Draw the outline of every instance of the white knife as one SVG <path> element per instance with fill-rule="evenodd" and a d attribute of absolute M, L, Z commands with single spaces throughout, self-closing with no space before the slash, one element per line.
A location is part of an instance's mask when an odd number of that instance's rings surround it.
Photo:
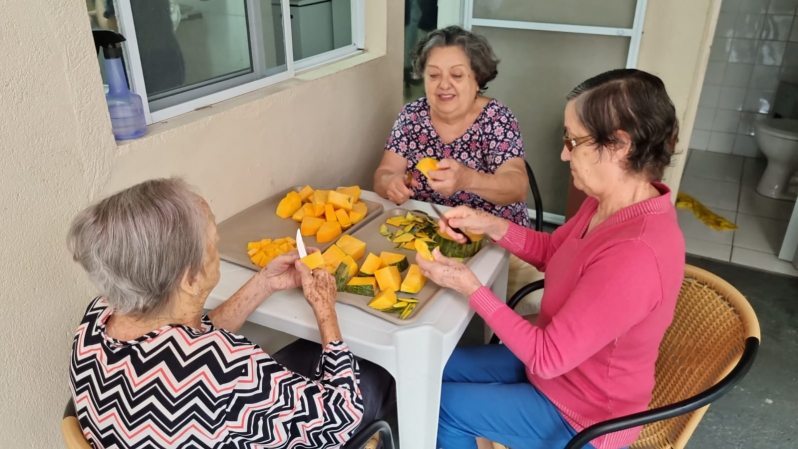
<path fill-rule="evenodd" d="M 301 233 L 301 230 L 297 229 L 296 241 L 297 249 L 300 257 L 303 258 L 307 256 L 307 252 L 305 247 Z"/>

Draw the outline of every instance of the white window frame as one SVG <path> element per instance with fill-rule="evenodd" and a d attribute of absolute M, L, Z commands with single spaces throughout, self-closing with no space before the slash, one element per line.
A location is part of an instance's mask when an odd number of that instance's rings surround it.
<path fill-rule="evenodd" d="M 285 70 L 269 76 L 263 58 L 261 31 L 256 25 L 261 25 L 259 21 L 252 19 L 255 14 L 260 17 L 260 0 L 244 0 L 247 4 L 250 43 L 253 71 L 244 76 L 253 77 L 252 81 L 236 85 L 229 88 L 170 106 L 153 112 L 150 108 L 130 2 L 143 0 L 116 0 L 117 18 L 120 31 L 126 38 L 124 45 L 124 56 L 131 90 L 141 96 L 144 108 L 145 120 L 148 125 L 159 122 L 275 84 L 288 80 L 300 72 L 362 53 L 365 47 L 365 0 L 351 0 L 351 24 L 353 44 L 297 61 L 293 57 L 290 5 L 290 0 L 280 0 L 283 13 L 283 37 L 285 48 Z M 241 76 L 232 76 L 229 80 L 208 84 L 213 87 L 226 82 L 231 84 L 240 82 Z"/>

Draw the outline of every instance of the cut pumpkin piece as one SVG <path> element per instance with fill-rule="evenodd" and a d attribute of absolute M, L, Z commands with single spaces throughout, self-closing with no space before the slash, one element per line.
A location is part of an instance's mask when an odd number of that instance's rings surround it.
<path fill-rule="evenodd" d="M 359 186 L 351 186 L 349 187 L 342 187 L 336 190 L 339 192 L 349 196 L 353 198 L 353 203 L 357 203 L 360 197 L 362 192 Z"/>
<path fill-rule="evenodd" d="M 389 237 L 392 235 L 388 228 L 386 224 L 383 224 L 380 226 L 379 233 L 384 236 Z"/>
<path fill-rule="evenodd" d="M 403 222 L 404 222 L 404 218 L 400 216 L 396 217 L 394 217 L 387 220 L 386 223 L 393 226 L 400 227 L 401 227 Z"/>
<path fill-rule="evenodd" d="M 376 254 L 370 253 L 366 259 L 363 263 L 359 271 L 358 276 L 366 277 L 373 276 L 376 271 L 380 268 L 382 261 Z"/>
<path fill-rule="evenodd" d="M 254 257 L 253 256 L 262 251 L 258 248 L 251 248 L 247 253 L 250 258 Z"/>
<path fill-rule="evenodd" d="M 352 210 L 355 202 L 351 196 L 347 194 L 336 191 L 329 191 L 327 203 L 333 205 L 337 209 L 342 209 L 348 212 Z"/>
<path fill-rule="evenodd" d="M 372 308 L 383 311 L 390 309 L 397 303 L 397 297 L 394 291 L 386 290 L 388 291 L 383 291 L 367 304 Z"/>
<path fill-rule="evenodd" d="M 426 277 L 422 275 L 419 266 L 415 264 L 411 264 L 405 278 L 400 287 L 401 292 L 413 294 L 418 293 L 424 286 L 426 282 Z"/>
<path fill-rule="evenodd" d="M 326 204 L 325 207 L 325 217 L 327 222 L 333 222 L 337 221 L 337 217 L 335 211 L 335 210 L 332 204 Z"/>
<path fill-rule="evenodd" d="M 353 277 L 347 284 L 344 291 L 349 293 L 372 297 L 376 295 L 378 290 L 377 287 L 377 282 L 375 277 Z"/>
<path fill-rule="evenodd" d="M 348 270 L 348 279 L 357 275 L 358 271 L 358 267 L 357 264 L 351 256 L 347 256 L 339 262 L 338 267 L 339 269 L 341 265 L 346 265 Z"/>
<path fill-rule="evenodd" d="M 305 216 L 300 226 L 301 236 L 312 236 L 317 234 L 317 233 L 325 222 L 325 219 L 313 217 Z"/>
<path fill-rule="evenodd" d="M 386 290 L 399 291 L 402 281 L 400 272 L 396 266 L 389 266 L 384 268 L 380 269 L 375 272 L 375 276 L 381 290 Z"/>
<path fill-rule="evenodd" d="M 306 211 L 304 207 L 302 207 L 296 211 L 293 215 L 292 217 L 293 221 L 300 223 L 301 223 L 304 218 L 306 214 Z"/>
<path fill-rule="evenodd" d="M 415 249 L 415 245 L 414 240 L 402 244 L 401 248 L 408 250 L 414 251 Z"/>
<path fill-rule="evenodd" d="M 324 266 L 324 258 L 320 252 L 314 252 L 301 259 L 304 264 L 311 270 Z"/>
<path fill-rule="evenodd" d="M 406 255 L 387 252 L 382 252 L 380 255 L 380 259 L 384 262 L 385 266 L 396 266 L 399 272 L 403 272 L 408 268 L 409 264 Z"/>
<path fill-rule="evenodd" d="M 248 251 L 254 249 L 260 249 L 262 248 L 262 244 L 259 242 L 249 242 L 247 246 L 247 249 Z"/>
<path fill-rule="evenodd" d="M 334 212 L 337 216 L 337 220 L 341 225 L 344 230 L 350 228 L 352 225 L 349 215 L 346 210 L 340 209 Z"/>
<path fill-rule="evenodd" d="M 343 252 L 350 256 L 355 260 L 361 259 L 365 254 L 366 247 L 366 243 L 350 235 L 343 235 L 336 244 Z"/>
<path fill-rule="evenodd" d="M 314 190 L 308 185 L 307 184 L 304 188 L 299 191 L 299 194 L 301 198 L 302 202 L 306 202 L 310 201 L 312 194 L 313 196 Z"/>
<path fill-rule="evenodd" d="M 325 243 L 330 242 L 342 234 L 342 230 L 340 224 L 336 221 L 332 222 L 326 222 L 322 224 L 316 235 L 317 242 L 321 243 Z"/>
<path fill-rule="evenodd" d="M 349 212 L 349 219 L 352 225 L 354 225 L 360 222 L 365 216 L 365 215 L 358 212 L 358 211 L 353 210 Z"/>
<path fill-rule="evenodd" d="M 294 215 L 302 206 L 301 197 L 295 192 L 289 192 L 289 195 L 282 199 L 277 207 L 276 214 L 282 218 L 288 218 Z M 290 195 L 292 193 L 295 195 Z"/>
<path fill-rule="evenodd" d="M 316 213 L 315 212 L 315 207 L 311 204 L 307 204 L 303 205 L 303 209 L 305 213 L 305 216 L 312 217 L 317 217 Z"/>
<path fill-rule="evenodd" d="M 344 259 L 347 255 L 336 245 L 332 245 L 328 250 L 323 253 L 324 261 L 325 259 L 325 265 L 333 266 L 336 267 L 340 261 Z"/>
<path fill-rule="evenodd" d="M 431 261 L 435 261 L 430 251 L 428 244 L 424 240 L 417 239 L 414 243 L 416 250 L 421 257 L 426 260 Z"/>
<path fill-rule="evenodd" d="M 319 204 L 325 205 L 328 201 L 328 192 L 330 191 L 324 190 L 315 190 L 311 197 L 311 201 L 314 205 Z"/>
<path fill-rule="evenodd" d="M 440 251 L 444 256 L 452 258 L 466 258 L 474 256 L 481 248 L 482 244 L 483 236 L 474 234 L 466 233 L 471 240 L 471 243 L 466 244 L 462 244 L 450 238 L 450 237 L 439 231 L 433 236 L 433 238 L 439 246 Z"/>
<path fill-rule="evenodd" d="M 357 271 L 357 264 L 348 256 L 340 261 L 334 273 L 334 277 L 336 281 L 337 291 L 345 291 L 345 288 L 350 278 L 352 278 Z M 352 272 L 354 267 L 354 273 Z"/>
<path fill-rule="evenodd" d="M 352 210 L 357 212 L 365 216 L 368 214 L 368 208 L 364 202 L 360 201 L 356 201 L 353 205 L 353 206 Z"/>
<path fill-rule="evenodd" d="M 411 233 L 404 233 L 395 238 L 391 241 L 394 243 L 405 243 L 413 241 L 416 237 Z"/>
<path fill-rule="evenodd" d="M 401 313 L 399 317 L 402 320 L 404 320 L 409 317 L 409 316 L 417 306 L 417 303 L 409 303 Z"/>
<path fill-rule="evenodd" d="M 431 170 L 437 170 L 438 161 L 434 159 L 430 158 L 423 158 L 416 164 L 416 168 L 426 177 L 429 178 L 428 172 Z"/>

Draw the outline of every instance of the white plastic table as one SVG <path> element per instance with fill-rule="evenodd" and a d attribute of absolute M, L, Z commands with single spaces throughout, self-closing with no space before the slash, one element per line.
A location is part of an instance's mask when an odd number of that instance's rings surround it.
<path fill-rule="evenodd" d="M 450 290 L 441 290 L 437 299 L 422 311 L 422 316 L 412 325 L 398 326 L 346 304 L 337 304 L 336 309 L 343 338 L 355 355 L 379 364 L 392 374 L 396 380 L 399 433 L 400 444 L 407 449 L 435 448 L 443 368 L 474 313 L 464 296 Z M 316 321 L 300 290 L 278 292 L 268 299 L 251 314 L 248 321 L 319 343 L 319 333 Z M 506 300 L 509 254 L 497 245 L 491 245 L 472 259 L 470 267 L 484 285 L 492 286 L 492 291 L 502 300 Z M 254 271 L 222 261 L 220 282 L 210 295 L 205 308 L 215 308 L 232 295 L 253 275 Z M 363 191 L 362 198 L 382 203 L 386 210 L 397 206 L 372 192 Z M 428 203 L 410 200 L 402 208 L 422 210 L 436 216 Z"/>

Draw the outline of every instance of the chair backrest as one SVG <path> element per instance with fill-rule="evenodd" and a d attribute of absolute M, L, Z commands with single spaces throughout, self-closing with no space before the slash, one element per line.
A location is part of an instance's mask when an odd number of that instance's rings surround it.
<path fill-rule="evenodd" d="M 735 367 L 743 352 L 746 338 L 753 337 L 760 338 L 760 329 L 755 313 L 743 295 L 727 282 L 704 270 L 688 265 L 676 307 L 673 322 L 666 332 L 660 347 L 656 368 L 656 382 L 650 408 L 665 406 L 701 393 L 723 378 Z M 691 413 L 646 425 L 631 449 L 658 449 L 669 448 L 680 449 L 684 447 L 706 411 L 708 406 Z"/>
<path fill-rule="evenodd" d="M 533 172 L 528 162 L 525 160 L 525 165 L 530 189 L 533 195 L 533 199 L 535 207 L 536 218 L 535 219 L 535 230 L 539 232 L 543 232 L 543 209 L 542 198 Z"/>

